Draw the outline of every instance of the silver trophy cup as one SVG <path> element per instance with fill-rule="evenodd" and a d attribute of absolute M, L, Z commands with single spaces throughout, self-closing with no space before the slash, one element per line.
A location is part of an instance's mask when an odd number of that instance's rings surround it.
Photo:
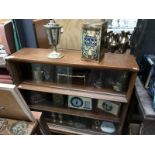
<path fill-rule="evenodd" d="M 52 52 L 48 55 L 48 58 L 56 59 L 58 58 L 62 58 L 63 56 L 63 54 L 58 52 L 57 51 L 57 46 L 59 43 L 61 33 L 61 29 L 62 27 L 58 25 L 60 24 L 55 23 L 55 22 L 54 20 L 50 20 L 50 22 L 48 24 L 44 25 L 45 30 L 48 38 L 49 44 L 50 44 L 52 48 Z"/>

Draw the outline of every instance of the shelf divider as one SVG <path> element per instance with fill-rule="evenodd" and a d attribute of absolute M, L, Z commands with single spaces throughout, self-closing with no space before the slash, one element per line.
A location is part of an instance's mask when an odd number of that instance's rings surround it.
<path fill-rule="evenodd" d="M 46 81 L 41 82 L 29 81 L 25 81 L 21 83 L 18 86 L 19 89 L 29 90 L 42 92 L 51 93 L 66 95 L 78 96 L 91 98 L 96 99 L 100 99 L 114 101 L 123 103 L 127 103 L 128 101 L 125 93 L 119 93 L 112 91 L 104 89 L 95 89 L 91 87 L 85 87 L 73 86 L 62 84 L 54 84 L 50 82 L 44 82 Z"/>
<path fill-rule="evenodd" d="M 103 132 L 91 130 L 92 129 L 80 129 L 72 127 L 65 125 L 56 124 L 48 122 L 48 124 L 47 122 L 49 128 L 51 132 L 62 134 L 66 134 L 79 135 L 108 135 L 108 134 Z"/>
<path fill-rule="evenodd" d="M 118 123 L 120 122 L 120 118 L 116 116 L 114 116 L 111 114 L 106 113 L 101 111 L 99 112 L 82 110 L 63 107 L 55 107 L 51 105 L 43 104 L 43 103 L 41 104 L 35 104 L 37 105 L 33 104 L 29 105 L 29 106 L 32 110 L 45 111 L 50 112 L 54 112 L 64 114 L 75 116 L 83 117 L 93 119 L 97 119 L 101 120 L 110 121 Z"/>

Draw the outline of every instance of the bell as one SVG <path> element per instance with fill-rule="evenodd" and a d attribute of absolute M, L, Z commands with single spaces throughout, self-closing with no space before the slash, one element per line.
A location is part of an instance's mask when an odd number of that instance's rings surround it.
<path fill-rule="evenodd" d="M 128 33 L 126 33 L 123 31 L 122 30 L 120 41 L 121 53 L 124 53 L 126 51 L 129 40 L 128 35 Z"/>
<path fill-rule="evenodd" d="M 111 38 L 110 47 L 112 53 L 116 50 L 118 45 L 117 36 L 116 34 L 113 34 Z"/>

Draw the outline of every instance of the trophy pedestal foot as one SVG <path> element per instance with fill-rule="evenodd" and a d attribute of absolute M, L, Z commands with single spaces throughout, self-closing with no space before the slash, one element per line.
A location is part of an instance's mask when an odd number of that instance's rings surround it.
<path fill-rule="evenodd" d="M 55 52 L 51 52 L 48 56 L 48 58 L 53 59 L 58 59 L 63 57 L 64 55 L 61 53 L 57 52 L 53 51 Z"/>

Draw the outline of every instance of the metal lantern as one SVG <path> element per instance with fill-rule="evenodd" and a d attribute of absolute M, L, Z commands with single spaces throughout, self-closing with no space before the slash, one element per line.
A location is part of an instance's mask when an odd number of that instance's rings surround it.
<path fill-rule="evenodd" d="M 50 22 L 48 24 L 44 25 L 45 30 L 48 38 L 49 44 L 50 44 L 52 48 L 52 52 L 48 55 L 48 58 L 54 58 L 52 59 L 61 58 L 63 57 L 63 54 L 58 52 L 57 51 L 57 46 L 59 43 L 61 32 L 61 26 L 58 25 L 60 24 L 55 23 L 55 22 L 54 20 L 50 20 Z"/>

